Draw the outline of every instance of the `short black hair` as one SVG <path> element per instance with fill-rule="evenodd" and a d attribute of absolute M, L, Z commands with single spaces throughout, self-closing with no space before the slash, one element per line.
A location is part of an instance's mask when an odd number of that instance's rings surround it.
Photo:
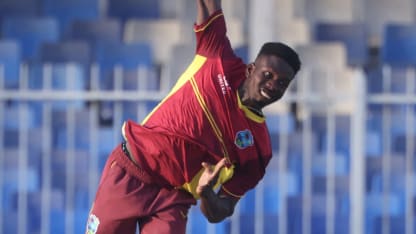
<path fill-rule="evenodd" d="M 300 70 L 301 66 L 301 62 L 298 55 L 296 51 L 287 45 L 283 43 L 279 42 L 268 42 L 264 44 L 263 44 L 257 56 L 258 57 L 262 55 L 274 55 L 282 59 L 288 63 L 292 68 L 294 70 L 295 74 Z"/>

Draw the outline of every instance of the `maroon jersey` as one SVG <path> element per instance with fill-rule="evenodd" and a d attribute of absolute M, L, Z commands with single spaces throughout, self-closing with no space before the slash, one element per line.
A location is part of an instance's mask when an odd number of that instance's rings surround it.
<path fill-rule="evenodd" d="M 254 187 L 264 175 L 266 166 L 271 158 L 272 154 L 269 134 L 263 117 L 257 116 L 241 103 L 237 89 L 245 78 L 246 65 L 234 54 L 226 34 L 225 20 L 222 11 L 217 11 L 202 24 L 194 26 L 197 40 L 196 56 L 191 64 L 179 79 L 169 94 L 148 116 L 141 125 L 128 120 L 123 127 L 123 133 L 131 147 L 139 166 L 150 174 L 160 183 L 186 189 L 198 199 L 195 190 L 202 168 L 201 163 L 206 162 L 214 164 L 224 157 L 229 159 L 230 164 L 221 171 L 219 182 L 222 186 L 223 191 L 235 197 L 240 197 L 248 190 Z"/>

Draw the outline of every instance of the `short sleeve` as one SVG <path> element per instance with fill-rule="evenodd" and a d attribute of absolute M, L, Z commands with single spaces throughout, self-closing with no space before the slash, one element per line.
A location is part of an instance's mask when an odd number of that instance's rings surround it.
<path fill-rule="evenodd" d="M 206 19 L 202 24 L 198 25 L 194 24 L 194 29 L 196 36 L 196 53 L 201 55 L 205 57 L 223 57 L 235 56 L 232 50 L 231 45 L 228 38 L 226 34 L 226 25 L 224 17 L 222 10 L 218 10 Z"/>

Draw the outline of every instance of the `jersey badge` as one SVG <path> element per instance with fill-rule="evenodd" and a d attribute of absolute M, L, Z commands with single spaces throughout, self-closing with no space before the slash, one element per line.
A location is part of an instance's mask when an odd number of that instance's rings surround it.
<path fill-rule="evenodd" d="M 98 229 L 98 227 L 100 223 L 99 219 L 93 214 L 91 214 L 88 219 L 87 227 L 87 231 L 85 232 L 88 234 L 96 234 L 96 233 Z"/>
<path fill-rule="evenodd" d="M 235 137 L 235 142 L 234 142 L 237 147 L 241 149 L 244 149 L 248 147 L 253 145 L 254 143 L 253 137 L 252 133 L 248 130 L 247 129 L 242 131 L 237 132 L 236 136 Z"/>

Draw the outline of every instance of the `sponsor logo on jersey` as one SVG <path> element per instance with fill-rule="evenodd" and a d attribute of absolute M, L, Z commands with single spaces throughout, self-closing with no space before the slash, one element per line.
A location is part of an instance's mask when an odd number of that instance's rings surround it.
<path fill-rule="evenodd" d="M 247 148 L 248 147 L 253 145 L 254 143 L 253 137 L 252 133 L 248 130 L 247 129 L 242 131 L 237 132 L 236 136 L 235 137 L 235 144 L 238 148 L 243 149 Z"/>
<path fill-rule="evenodd" d="M 93 214 L 90 214 L 89 219 L 88 217 L 87 228 L 87 232 L 85 233 L 90 234 L 96 234 L 96 233 L 98 229 L 98 227 L 100 223 L 99 219 Z"/>
<path fill-rule="evenodd" d="M 227 94 L 227 92 L 230 88 L 227 80 L 225 76 L 221 74 L 218 74 L 217 76 L 219 85 L 220 85 L 222 93 L 225 95 Z"/>

